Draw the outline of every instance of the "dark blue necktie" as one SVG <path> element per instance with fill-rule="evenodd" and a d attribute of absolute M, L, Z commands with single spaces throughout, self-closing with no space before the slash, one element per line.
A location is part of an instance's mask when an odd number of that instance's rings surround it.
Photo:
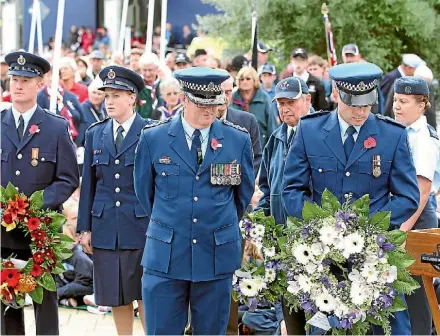
<path fill-rule="evenodd" d="M 349 126 L 346 132 L 347 137 L 344 143 L 344 148 L 347 160 L 349 158 L 354 146 L 355 142 L 353 135 L 353 134 L 357 132 L 354 126 Z"/>
<path fill-rule="evenodd" d="M 202 162 L 203 160 L 201 146 L 201 140 L 200 138 L 201 134 L 200 130 L 196 129 L 195 129 L 193 133 L 192 140 L 191 149 L 191 153 L 196 164 L 196 166 L 199 166 Z"/>

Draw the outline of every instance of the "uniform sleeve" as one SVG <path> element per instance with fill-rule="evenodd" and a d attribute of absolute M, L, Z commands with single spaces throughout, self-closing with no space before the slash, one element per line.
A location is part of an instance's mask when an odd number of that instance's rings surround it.
<path fill-rule="evenodd" d="M 239 220 L 241 219 L 250 203 L 253 194 L 255 189 L 255 180 L 254 175 L 253 164 L 252 151 L 250 141 L 250 137 L 247 138 L 245 145 L 243 149 L 241 161 L 241 183 L 234 188 L 234 198 L 237 210 L 237 215 Z"/>
<path fill-rule="evenodd" d="M 91 215 L 96 188 L 96 181 L 95 166 L 92 166 L 93 160 L 93 132 L 94 131 L 90 130 L 86 133 L 84 161 L 83 167 L 81 189 L 78 215 L 77 232 L 86 231 L 91 231 Z"/>
<path fill-rule="evenodd" d="M 432 138 L 428 135 L 422 134 L 425 136 L 419 136 L 415 141 L 412 150 L 412 156 L 417 176 L 421 176 L 426 178 L 432 182 L 433 181 L 439 157 L 438 153 L 439 151 L 435 143 Z"/>
<path fill-rule="evenodd" d="M 254 171 L 255 175 L 257 174 L 261 163 L 262 157 L 262 147 L 261 143 L 259 130 L 258 126 L 257 121 L 254 115 L 250 114 L 251 117 L 252 115 L 250 126 L 250 135 L 252 143 L 253 155 L 253 159 Z"/>
<path fill-rule="evenodd" d="M 151 216 L 154 197 L 154 181 L 155 175 L 149 147 L 146 137 L 145 131 L 142 131 L 136 152 L 134 170 L 134 186 L 137 197 L 149 217 Z"/>
<path fill-rule="evenodd" d="M 71 195 L 79 185 L 79 173 L 74 146 L 68 131 L 68 124 L 66 120 L 60 128 L 57 143 L 58 141 L 57 156 L 56 169 L 52 184 L 45 188 L 43 196 L 44 200 L 43 208 L 58 209 Z"/>
<path fill-rule="evenodd" d="M 262 208 L 266 216 L 271 216 L 270 209 L 270 187 L 268 177 L 269 170 L 270 166 L 270 162 L 273 142 L 273 134 L 268 143 L 265 147 L 263 151 L 263 159 L 262 163 L 260 167 L 259 176 L 259 188 L 262 193 L 262 195 L 255 209 L 256 212 Z"/>
<path fill-rule="evenodd" d="M 288 217 L 293 217 L 302 218 L 302 209 L 305 201 L 312 203 L 310 196 L 310 185 L 311 169 L 307 158 L 303 136 L 303 130 L 302 123 L 300 122 L 288 154 L 284 170 L 283 191 L 283 199 Z"/>
<path fill-rule="evenodd" d="M 390 192 L 392 196 L 390 200 L 380 211 L 391 211 L 391 225 L 399 226 L 413 215 L 417 211 L 419 203 L 419 191 L 415 168 L 411 156 L 408 144 L 408 138 L 406 130 L 402 134 L 397 147 L 390 171 Z"/>

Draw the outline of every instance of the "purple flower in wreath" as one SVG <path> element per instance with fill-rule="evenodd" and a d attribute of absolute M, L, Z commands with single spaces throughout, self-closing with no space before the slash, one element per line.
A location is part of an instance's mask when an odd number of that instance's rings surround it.
<path fill-rule="evenodd" d="M 343 228 L 352 222 L 357 221 L 357 216 L 355 213 L 351 212 L 345 212 L 341 210 L 339 210 L 336 214 L 336 222 L 335 224 L 338 229 Z"/>
<path fill-rule="evenodd" d="M 341 319 L 340 324 L 343 329 L 351 329 L 353 324 L 353 320 L 356 318 L 356 314 L 355 313 L 351 313 L 347 315 L 346 315 Z"/>
<path fill-rule="evenodd" d="M 395 250 L 395 245 L 391 243 L 387 242 L 386 242 L 381 246 L 383 250 L 387 251 L 391 251 Z"/>
<path fill-rule="evenodd" d="M 244 228 L 246 235 L 249 236 L 251 231 L 253 227 L 253 223 L 248 219 L 247 218 L 243 220 Z"/>

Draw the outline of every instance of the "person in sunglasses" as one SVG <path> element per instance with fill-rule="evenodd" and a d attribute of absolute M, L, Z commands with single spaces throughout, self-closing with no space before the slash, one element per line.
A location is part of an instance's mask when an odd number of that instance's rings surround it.
<path fill-rule="evenodd" d="M 404 125 L 389 118 L 371 113 L 371 107 L 378 102 L 377 86 L 383 70 L 371 63 L 363 62 L 333 66 L 329 71 L 330 78 L 334 81 L 334 95 L 336 99 L 337 107 L 335 111 L 313 113 L 302 117 L 286 160 L 283 187 L 283 200 L 288 216 L 302 218 L 302 209 L 306 201 L 320 205 L 322 193 L 326 188 L 337 197 L 342 204 L 350 198 L 353 202 L 368 193 L 370 197 L 370 212 L 391 211 L 391 229 L 397 229 L 417 211 L 419 202 L 419 192 L 416 173 L 409 149 L 407 132 Z M 411 335 L 411 327 L 407 310 L 394 313 L 394 318 L 390 319 L 393 335 Z M 383 330 L 375 330 L 374 334 L 383 334 Z"/>

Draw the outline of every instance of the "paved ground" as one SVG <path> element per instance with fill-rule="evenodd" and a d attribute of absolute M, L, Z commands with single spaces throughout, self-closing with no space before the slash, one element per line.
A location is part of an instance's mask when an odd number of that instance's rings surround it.
<path fill-rule="evenodd" d="M 113 335 L 117 335 L 115 326 L 114 326 L 112 314 L 100 315 L 92 314 L 86 311 L 73 309 L 59 308 L 60 336 L 74 335 L 77 336 L 83 335 L 92 336 L 103 335 L 108 336 Z M 32 307 L 25 307 L 26 335 L 35 335 L 35 323 L 33 309 Z M 134 328 L 134 335 L 144 335 L 143 329 L 139 319 L 135 317 Z"/>

